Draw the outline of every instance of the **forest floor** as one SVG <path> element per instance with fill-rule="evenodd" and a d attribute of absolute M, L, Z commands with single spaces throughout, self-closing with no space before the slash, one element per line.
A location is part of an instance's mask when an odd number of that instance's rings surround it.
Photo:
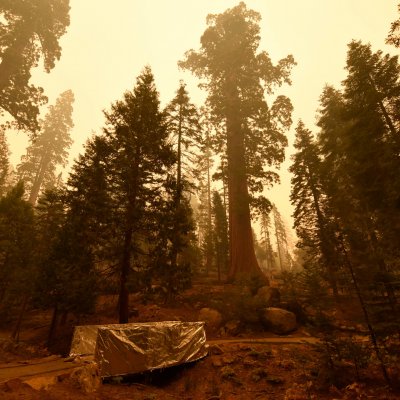
<path fill-rule="evenodd" d="M 208 356 L 199 361 L 153 373 L 143 374 L 123 379 L 112 379 L 92 388 L 82 385 L 72 371 L 77 371 L 84 365 L 89 365 L 87 359 L 72 360 L 65 357 L 68 353 L 74 325 L 116 323 L 116 296 L 103 296 L 99 300 L 96 312 L 78 320 L 70 315 L 63 324 L 58 326 L 57 335 L 49 349 L 44 347 L 51 319 L 51 311 L 30 310 L 25 318 L 18 343 L 8 340 L 13 323 L 0 327 L 0 400 L 151 400 L 174 399 L 189 400 L 272 399 L 276 400 L 345 399 L 400 399 L 400 392 L 391 390 L 386 386 L 376 365 L 360 372 L 360 379 L 356 379 L 353 369 L 350 365 L 342 365 L 334 371 L 330 370 L 323 358 L 317 339 L 311 335 L 306 327 L 301 326 L 290 335 L 280 336 L 266 331 L 260 326 L 247 326 L 233 335 L 223 330 L 207 327 Z M 138 296 L 131 296 L 131 322 L 167 321 L 171 320 L 196 321 L 201 307 L 217 307 L 219 301 L 230 307 L 229 301 L 222 296 L 227 287 L 220 285 L 198 284 L 179 297 L 173 305 L 166 305 L 156 299 L 144 300 Z M 350 321 L 345 319 L 345 315 L 340 315 L 339 325 L 349 325 Z"/>

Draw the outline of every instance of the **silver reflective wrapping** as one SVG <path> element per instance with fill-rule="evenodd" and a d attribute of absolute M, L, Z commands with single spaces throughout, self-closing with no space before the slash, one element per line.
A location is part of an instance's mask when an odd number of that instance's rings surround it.
<path fill-rule="evenodd" d="M 131 374 L 169 367 L 197 360 L 207 355 L 205 330 L 204 329 L 204 322 L 187 322 L 169 321 L 167 322 L 145 323 L 129 324 L 110 327 L 110 326 L 98 328 L 97 340 L 95 352 L 95 360 L 98 365 L 101 377 Z"/>
<path fill-rule="evenodd" d="M 131 324 L 109 324 L 107 325 L 93 325 L 77 326 L 75 327 L 71 345 L 70 354 L 68 354 L 72 357 L 84 355 L 94 355 L 96 345 L 98 330 L 99 328 L 127 326 Z"/>

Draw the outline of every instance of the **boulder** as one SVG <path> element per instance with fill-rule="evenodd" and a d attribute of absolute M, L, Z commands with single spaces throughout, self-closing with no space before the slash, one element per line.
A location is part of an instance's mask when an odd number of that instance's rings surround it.
<path fill-rule="evenodd" d="M 98 367 L 96 363 L 91 363 L 76 369 L 71 373 L 70 378 L 74 386 L 86 393 L 91 393 L 97 390 L 101 384 L 101 380 L 99 375 L 99 371 Z"/>
<path fill-rule="evenodd" d="M 275 307 L 279 305 L 280 301 L 280 293 L 278 289 L 273 287 L 268 286 L 264 286 L 260 288 L 259 288 L 256 295 L 254 296 L 257 303 L 257 304 L 262 305 L 263 309 L 265 307 Z"/>
<path fill-rule="evenodd" d="M 199 321 L 203 321 L 205 322 L 207 327 L 213 329 L 218 329 L 221 325 L 222 321 L 222 317 L 220 313 L 217 310 L 209 308 L 202 308 L 199 313 Z"/>
<path fill-rule="evenodd" d="M 283 309 L 272 307 L 266 307 L 262 312 L 261 319 L 263 323 L 271 332 L 279 334 L 287 334 L 296 329 L 297 324 L 295 314 L 289 311 Z"/>
<path fill-rule="evenodd" d="M 210 346 L 209 347 L 209 354 L 214 355 L 219 355 L 223 354 L 223 351 L 221 347 L 215 344 Z"/>

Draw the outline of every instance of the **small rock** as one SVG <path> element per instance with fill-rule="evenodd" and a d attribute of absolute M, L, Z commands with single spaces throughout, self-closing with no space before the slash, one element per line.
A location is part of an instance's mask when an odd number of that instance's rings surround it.
<path fill-rule="evenodd" d="M 230 320 L 232 321 L 228 321 L 224 326 L 225 331 L 226 335 L 233 336 L 235 336 L 239 334 L 241 329 L 241 322 L 238 320 Z"/>
<path fill-rule="evenodd" d="M 226 367 L 228 366 L 224 367 L 223 367 L 221 371 L 221 375 L 223 379 L 231 379 L 237 376 L 234 370 L 230 367 Z"/>
<path fill-rule="evenodd" d="M 209 353 L 213 355 L 219 355 L 223 354 L 223 351 L 221 347 L 215 344 L 209 347 Z"/>
<path fill-rule="evenodd" d="M 6 392 L 16 392 L 20 390 L 23 387 L 27 388 L 28 387 L 30 388 L 28 384 L 25 383 L 18 378 L 14 378 L 4 383 L 4 388 L 2 387 L 2 389 Z"/>
<path fill-rule="evenodd" d="M 60 382 L 66 381 L 66 380 L 70 378 L 70 374 L 69 373 L 65 373 L 57 376 L 57 381 Z"/>
<path fill-rule="evenodd" d="M 254 360 L 247 358 L 246 358 L 242 361 L 242 365 L 246 367 L 253 367 L 257 365 L 257 364 Z"/>
<path fill-rule="evenodd" d="M 51 386 L 57 383 L 58 380 L 56 376 L 38 376 L 40 377 L 36 377 L 28 379 L 24 382 L 27 384 L 32 388 L 36 390 L 46 390 Z"/>
<path fill-rule="evenodd" d="M 135 308 L 131 308 L 129 311 L 129 317 L 138 317 L 139 315 L 139 310 Z"/>
<path fill-rule="evenodd" d="M 227 365 L 235 363 L 235 359 L 234 357 L 226 356 L 222 358 L 222 362 L 225 364 L 229 364 Z"/>
<path fill-rule="evenodd" d="M 251 379 L 255 382 L 259 382 L 262 378 L 267 377 L 267 373 L 264 368 L 256 368 L 256 369 L 252 371 L 251 375 Z"/>
<path fill-rule="evenodd" d="M 266 379 L 266 381 L 272 384 L 280 384 L 284 383 L 284 380 L 282 378 L 273 376 L 268 376 L 264 379 Z"/>
<path fill-rule="evenodd" d="M 223 366 L 223 364 L 221 360 L 222 359 L 216 358 L 218 359 L 213 359 L 212 362 L 213 366 L 219 368 Z"/>

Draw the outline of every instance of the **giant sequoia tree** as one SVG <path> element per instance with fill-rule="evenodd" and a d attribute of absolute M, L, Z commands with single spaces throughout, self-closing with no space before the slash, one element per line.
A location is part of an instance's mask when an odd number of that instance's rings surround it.
<path fill-rule="evenodd" d="M 64 34 L 69 23 L 69 0 L 1 0 L 0 5 L 0 17 L 2 21 L 0 32 L 0 116 L 3 111 L 7 112 L 13 117 L 19 128 L 34 130 L 38 127 L 36 119 L 39 112 L 38 107 L 46 100 L 43 94 L 43 89 L 30 84 L 31 69 L 38 65 L 40 58 L 43 59 L 45 71 L 49 72 L 61 55 L 61 48 L 59 44 L 60 37 Z"/>
<path fill-rule="evenodd" d="M 199 51 L 190 50 L 186 54 L 185 60 L 180 62 L 180 66 L 190 70 L 197 76 L 206 80 L 204 86 L 208 91 L 208 104 L 215 119 L 224 125 L 226 131 L 220 134 L 219 140 L 226 142 L 229 201 L 230 239 L 230 279 L 248 278 L 252 276 L 263 276 L 254 253 L 250 216 L 250 207 L 251 197 L 262 190 L 264 185 L 275 181 L 279 178 L 267 168 L 272 165 L 277 166 L 284 158 L 284 146 L 288 143 L 283 131 L 291 125 L 290 117 L 292 108 L 289 98 L 278 96 L 272 106 L 268 107 L 264 97 L 265 90 L 271 95 L 273 88 L 285 82 L 290 84 L 289 73 L 294 62 L 292 56 L 287 57 L 274 66 L 266 52 L 257 52 L 260 39 L 260 13 L 249 10 L 243 2 L 221 14 L 207 16 L 208 26 L 201 38 L 201 47 Z"/>
<path fill-rule="evenodd" d="M 67 90 L 58 97 L 55 105 L 50 106 L 47 114 L 44 119 L 40 124 L 41 130 L 37 137 L 32 139 L 25 155 L 21 157 L 21 162 L 17 167 L 20 180 L 24 180 L 26 188 L 29 192 L 29 200 L 34 206 L 42 187 L 51 187 L 54 183 L 56 178 L 55 173 L 58 166 L 65 166 L 68 154 L 68 150 L 72 143 L 70 132 L 73 126 L 72 115 L 74 96 L 72 90 Z"/>

